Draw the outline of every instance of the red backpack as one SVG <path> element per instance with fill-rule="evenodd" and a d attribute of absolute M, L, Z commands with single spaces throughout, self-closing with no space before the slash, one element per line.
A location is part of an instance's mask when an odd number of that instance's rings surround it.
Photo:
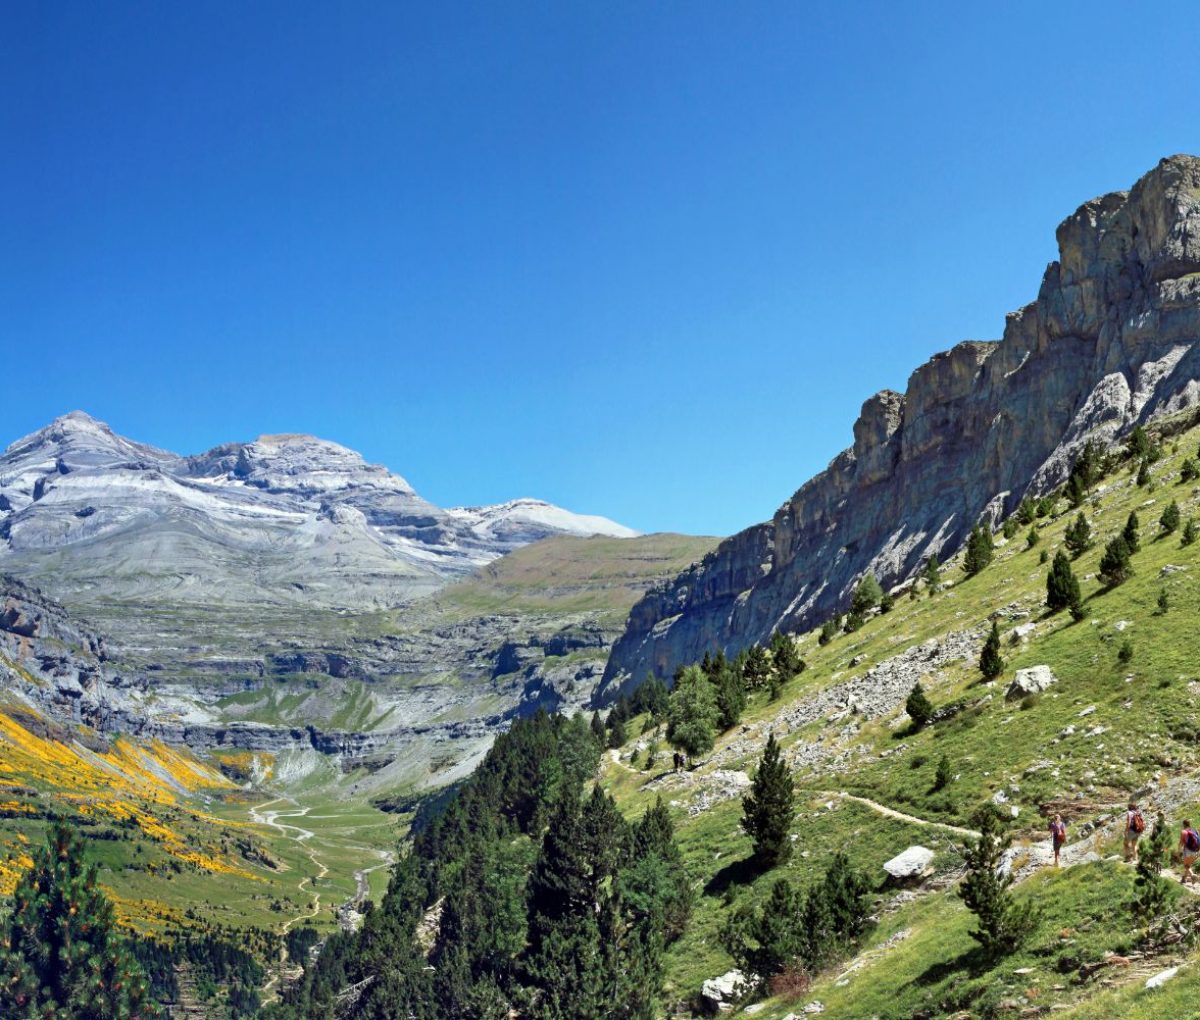
<path fill-rule="evenodd" d="M 1195 852 L 1200 851 L 1200 834 L 1190 828 L 1183 831 L 1185 848 L 1190 852 Z"/>
<path fill-rule="evenodd" d="M 1131 824 L 1131 829 L 1138 834 L 1143 833 L 1145 829 L 1145 821 L 1141 812 L 1137 811 L 1134 815 Z"/>

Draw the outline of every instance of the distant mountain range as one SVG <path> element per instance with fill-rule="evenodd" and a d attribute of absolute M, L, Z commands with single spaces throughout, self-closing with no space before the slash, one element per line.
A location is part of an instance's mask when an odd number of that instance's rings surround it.
<path fill-rule="evenodd" d="M 76 410 L 10 445 L 0 457 L 0 569 L 47 584 L 57 595 L 83 594 L 114 599 L 177 599 L 188 603 L 274 605 L 289 604 L 358 610 L 391 606 L 436 589 L 513 550 L 551 535 L 630 537 L 638 533 L 603 517 L 580 515 L 532 498 L 490 506 L 444 510 L 419 496 L 405 479 L 337 444 L 305 435 L 268 435 L 250 442 L 225 444 L 198 455 L 183 456 L 126 439 L 87 414 Z"/>

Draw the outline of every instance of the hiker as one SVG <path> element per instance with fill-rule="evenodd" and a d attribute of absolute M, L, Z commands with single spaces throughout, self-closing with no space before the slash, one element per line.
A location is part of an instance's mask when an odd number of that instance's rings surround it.
<path fill-rule="evenodd" d="M 1145 829 L 1145 820 L 1136 803 L 1130 801 L 1125 818 L 1124 843 L 1124 859 L 1126 863 L 1132 863 L 1136 860 L 1138 851 L 1138 842 Z"/>
<path fill-rule="evenodd" d="M 1181 881 L 1186 884 L 1190 882 L 1193 877 L 1191 869 L 1198 856 L 1200 856 L 1200 834 L 1193 827 L 1190 819 L 1184 819 L 1179 843 L 1180 853 L 1183 870 Z"/>
<path fill-rule="evenodd" d="M 1050 824 L 1049 828 L 1052 837 L 1052 841 L 1055 867 L 1060 867 L 1060 852 L 1066 840 L 1066 825 L 1062 818 L 1061 814 L 1055 814 L 1054 818 Z"/>

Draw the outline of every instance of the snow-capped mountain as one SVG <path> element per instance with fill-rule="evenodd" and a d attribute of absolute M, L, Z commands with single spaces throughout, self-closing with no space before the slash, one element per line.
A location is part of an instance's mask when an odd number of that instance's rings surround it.
<path fill-rule="evenodd" d="M 392 605 L 433 589 L 520 546 L 554 534 L 631 536 L 636 533 L 604 518 L 579 515 L 537 500 L 518 500 L 492 507 L 445 510 L 421 498 L 407 481 L 342 446 L 307 435 L 272 435 L 186 457 L 131 441 L 78 410 L 13 443 L 0 456 L 0 569 L 38 581 L 57 594 L 84 593 L 111 599 L 176 598 L 191 602 L 270 604 L 302 603 L 330 607 L 365 608 Z"/>

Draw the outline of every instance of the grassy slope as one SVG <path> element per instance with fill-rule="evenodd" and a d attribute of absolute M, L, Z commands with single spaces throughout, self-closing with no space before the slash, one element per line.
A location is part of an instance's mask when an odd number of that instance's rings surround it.
<path fill-rule="evenodd" d="M 1196 623 L 1200 615 L 1200 543 L 1181 549 L 1179 534 L 1156 541 L 1160 511 L 1174 498 L 1188 515 L 1200 516 L 1200 489 L 1179 484 L 1179 462 L 1198 451 L 1200 429 L 1192 429 L 1153 470 L 1153 490 L 1137 488 L 1126 469 L 1104 480 L 1086 507 L 1098 544 L 1075 563 L 1077 576 L 1094 574 L 1103 546 L 1136 507 L 1142 522 L 1143 548 L 1134 558 L 1136 576 L 1120 588 L 1102 593 L 1095 578 L 1081 581 L 1092 619 L 1074 625 L 1065 613 L 1046 618 L 1042 605 L 1047 567 L 1038 561 L 1042 548 L 1053 554 L 1074 514 L 1062 501 L 1057 519 L 1040 522 L 1041 543 L 1027 550 L 1024 527 L 979 577 L 964 580 L 960 567 L 944 570 L 953 587 L 931 598 L 901 599 L 894 610 L 822 648 L 811 633 L 800 642 L 809 669 L 786 687 L 780 703 L 754 700 L 742 722 L 765 730 L 774 716 L 806 696 L 932 637 L 979 627 L 999 608 L 1011 607 L 1001 620 L 1007 668 L 996 686 L 982 685 L 974 660 L 933 673 L 922 680 L 935 705 L 993 696 L 976 710 L 912 736 L 901 736 L 902 709 L 882 720 L 860 720 L 856 734 L 841 736 L 849 720 L 823 720 L 783 737 L 785 748 L 806 740 L 864 752 L 844 774 L 798 769 L 797 853 L 782 873 L 804 881 L 818 873 L 835 849 L 843 847 L 875 879 L 884 861 L 915 842 L 937 849 L 943 873 L 957 864 L 953 837 L 943 831 L 888 819 L 854 802 L 829 797 L 828 791 L 855 792 L 920 818 L 966 824 L 975 807 L 1001 789 L 1021 814 L 1014 824 L 1018 842 L 1044 839 L 1045 821 L 1039 810 L 1047 801 L 1078 799 L 1079 809 L 1068 813 L 1074 840 L 1080 823 L 1107 815 L 1136 791 L 1158 791 L 1176 823 L 1197 796 L 1185 781 L 1198 767 L 1200 665 L 1195 661 Z M 1140 1016 L 1146 1007 L 1140 971 L 1124 990 L 1105 992 L 1071 982 L 1079 961 L 1130 948 L 1135 938 L 1125 905 L 1131 896 L 1132 869 L 1107 861 L 1036 875 L 1021 890 L 1046 905 L 1046 920 L 1022 953 L 992 970 L 978 970 L 968 933 L 971 919 L 952 892 L 931 892 L 910 903 L 890 904 L 868 941 L 860 969 L 839 985 L 837 974 L 821 975 L 809 996 L 769 1003 L 758 1016 L 774 1020 L 817 998 L 829 1017 L 902 1017 L 931 1009 L 934 1016 L 967 1007 L 974 1013 L 1003 999 L 1074 1006 L 1073 1016 Z M 740 802 L 736 797 L 689 818 L 687 795 L 665 793 L 674 799 L 680 839 L 701 892 L 691 930 L 669 953 L 669 987 L 678 1000 L 696 992 L 702 981 L 733 965 L 715 937 L 732 903 L 764 897 L 776 874 L 752 878 L 737 864 L 749 855 L 750 842 L 739 830 Z M 663 782 L 659 768 L 638 776 L 623 763 L 607 763 L 603 781 L 630 815 L 640 814 Z M 1026 708 L 1004 701 L 1003 691 L 1015 668 L 1049 663 L 1060 682 Z M 1160 1004 L 1200 992 L 1200 967 L 1183 970 Z M 945 754 L 958 777 L 944 793 L 930 792 L 937 759 Z M 1036 632 L 1023 643 L 1011 644 L 1015 624 L 1036 622 Z M 742 758 L 722 768 L 753 768 L 762 740 Z M 1118 662 L 1117 649 L 1128 637 L 1135 653 L 1128 665 Z M 1160 616 L 1155 605 L 1165 589 L 1171 604 Z M 879 948 L 898 931 L 910 933 L 886 950 Z M 1102 853 L 1115 849 L 1116 835 L 1100 840 Z M 739 727 L 717 749 L 744 737 Z M 701 764 L 696 776 L 701 782 L 714 766 Z M 1163 576 L 1167 564 L 1187 569 Z"/>

